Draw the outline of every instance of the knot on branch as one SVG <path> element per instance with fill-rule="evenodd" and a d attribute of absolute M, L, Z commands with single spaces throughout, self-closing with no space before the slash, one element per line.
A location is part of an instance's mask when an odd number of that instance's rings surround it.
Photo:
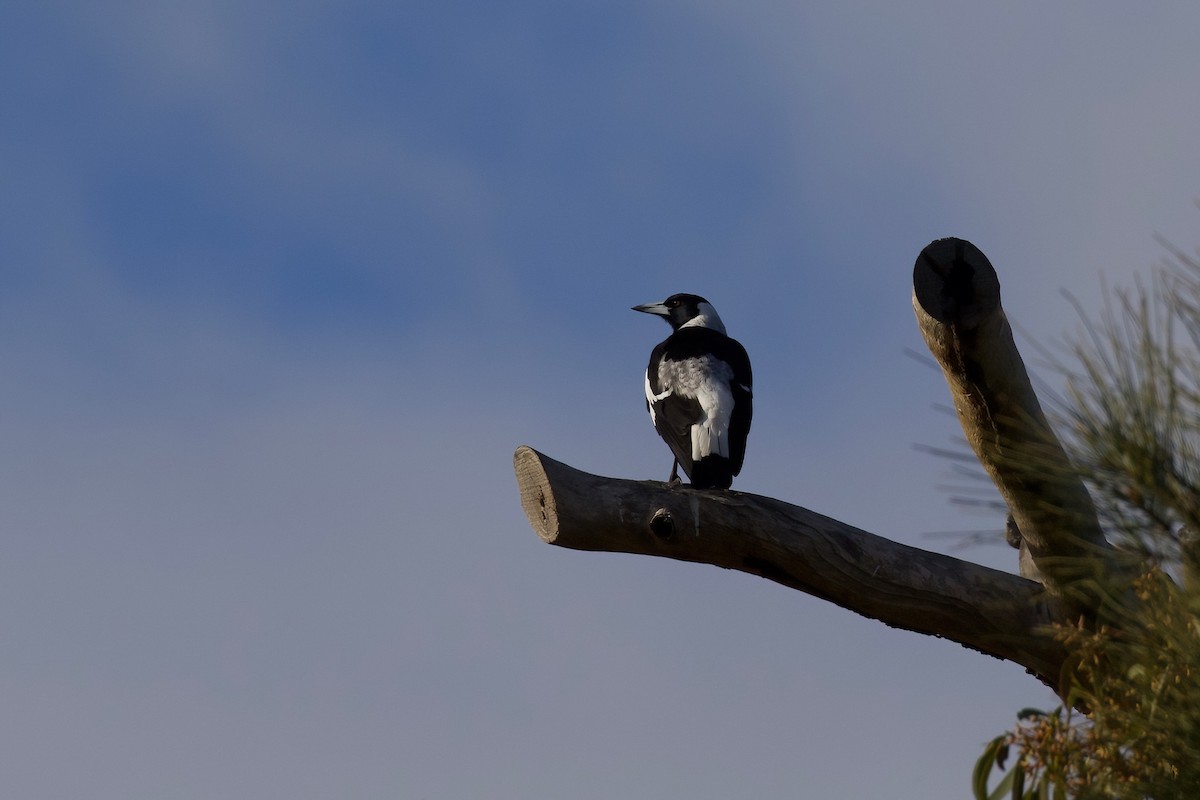
<path fill-rule="evenodd" d="M 654 512 L 649 522 L 648 526 L 652 534 L 658 538 L 666 540 L 671 538 L 674 534 L 675 528 L 674 520 L 669 510 L 663 507 L 661 507 Z"/>

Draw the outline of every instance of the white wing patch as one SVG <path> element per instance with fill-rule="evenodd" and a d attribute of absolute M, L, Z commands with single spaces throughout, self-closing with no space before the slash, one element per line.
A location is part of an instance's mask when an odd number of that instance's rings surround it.
<path fill-rule="evenodd" d="M 696 461 L 713 454 L 729 457 L 729 425 L 735 401 L 729 384 L 734 374 L 728 364 L 711 356 L 700 356 L 680 361 L 664 361 L 659 368 L 659 383 L 666 388 L 660 399 L 674 392 L 684 398 L 694 398 L 700 406 L 702 415 L 690 428 L 692 459 Z M 647 397 L 652 396 L 647 377 Z"/>
<path fill-rule="evenodd" d="M 655 408 L 655 403 L 665 400 L 672 393 L 669 387 L 659 394 L 655 394 L 650 383 L 649 371 L 647 370 L 645 377 L 645 382 L 644 389 L 650 415 L 653 424 L 657 423 Z"/>

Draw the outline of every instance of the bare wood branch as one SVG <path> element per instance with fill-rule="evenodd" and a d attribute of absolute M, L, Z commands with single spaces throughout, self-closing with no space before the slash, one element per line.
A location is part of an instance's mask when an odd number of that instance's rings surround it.
<path fill-rule="evenodd" d="M 921 333 L 946 378 L 964 435 L 1008 506 L 1022 536 L 1022 563 L 1031 562 L 1052 592 L 1070 596 L 1079 608 L 1097 608 L 1100 602 L 1092 593 L 1101 583 L 1112 563 L 1111 551 L 1103 535 L 1091 497 L 1049 425 L 1033 389 L 1001 304 L 998 275 L 984 254 L 966 240 L 950 238 L 935 241 L 921 251 L 914 268 L 913 304 Z"/>
<path fill-rule="evenodd" d="M 984 653 L 1015 662 L 1053 687 L 1059 679 L 1066 653 L 1044 632 L 1048 623 L 1065 621 L 1061 606 L 1047 596 L 1041 585 L 1011 574 L 897 543 L 779 500 L 739 492 L 699 491 L 654 481 L 635 481 L 602 477 L 582 472 L 523 446 L 515 452 L 514 461 L 522 505 L 535 532 L 547 543 L 575 549 L 651 555 L 709 564 L 761 576 L 901 629 L 947 638 Z"/>

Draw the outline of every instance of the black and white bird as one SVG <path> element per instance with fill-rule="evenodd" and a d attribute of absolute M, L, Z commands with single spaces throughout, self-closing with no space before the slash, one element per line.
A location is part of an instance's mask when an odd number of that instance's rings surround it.
<path fill-rule="evenodd" d="M 727 335 L 726 330 L 714 307 L 705 298 L 691 294 L 674 294 L 662 302 L 634 306 L 633 310 L 661 316 L 671 325 L 672 334 L 653 349 L 645 377 L 645 395 L 653 425 L 675 455 L 670 481 L 678 482 L 678 466 L 682 466 L 693 487 L 727 489 L 741 469 L 752 415 L 752 373 L 749 358 L 741 344 Z"/>

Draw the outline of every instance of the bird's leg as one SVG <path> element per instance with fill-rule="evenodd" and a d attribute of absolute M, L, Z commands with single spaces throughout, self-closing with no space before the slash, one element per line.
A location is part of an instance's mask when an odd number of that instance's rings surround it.
<path fill-rule="evenodd" d="M 678 471 L 679 463 L 677 459 L 674 459 L 671 474 L 667 482 L 668 486 L 676 486 L 681 484 L 682 482 L 678 475 Z"/>

